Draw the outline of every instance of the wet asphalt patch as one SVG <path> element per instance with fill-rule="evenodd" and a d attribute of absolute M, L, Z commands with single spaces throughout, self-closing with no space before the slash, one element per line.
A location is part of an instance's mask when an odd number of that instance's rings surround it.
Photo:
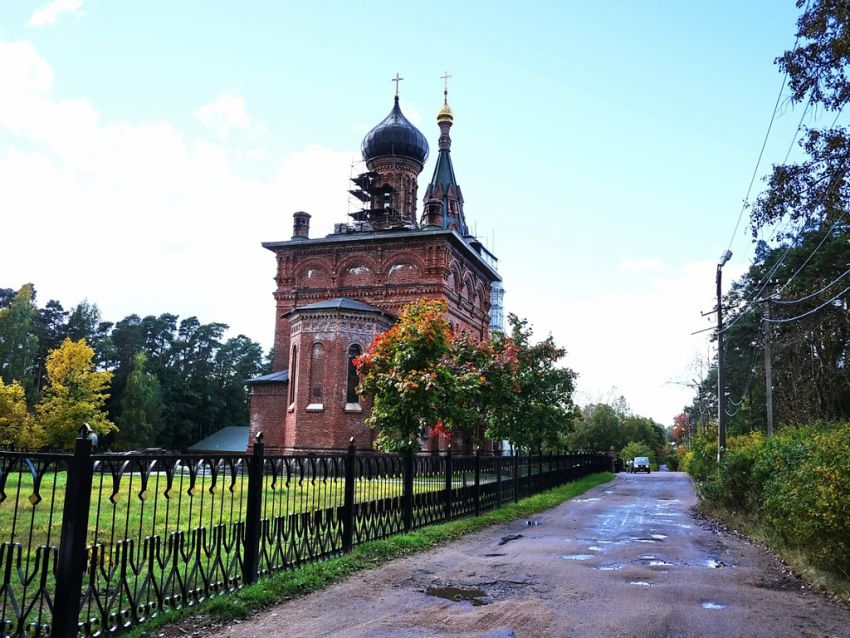
<path fill-rule="evenodd" d="M 468 602 L 475 606 L 481 606 L 487 604 L 487 601 L 483 600 L 487 595 L 482 589 L 474 588 L 466 588 L 450 586 L 430 586 L 421 591 L 427 595 L 441 598 L 455 602 Z"/>

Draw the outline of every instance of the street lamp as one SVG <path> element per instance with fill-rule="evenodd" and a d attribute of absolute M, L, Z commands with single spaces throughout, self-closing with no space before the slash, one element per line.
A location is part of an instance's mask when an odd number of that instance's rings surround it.
<path fill-rule="evenodd" d="M 717 320 L 718 370 L 717 374 L 718 390 L 718 443 L 717 458 L 718 462 L 722 459 L 726 445 L 726 431 L 727 421 L 724 364 L 723 333 L 722 294 L 721 290 L 722 268 L 732 257 L 732 252 L 727 249 L 720 258 L 717 265 L 716 274 Z"/>

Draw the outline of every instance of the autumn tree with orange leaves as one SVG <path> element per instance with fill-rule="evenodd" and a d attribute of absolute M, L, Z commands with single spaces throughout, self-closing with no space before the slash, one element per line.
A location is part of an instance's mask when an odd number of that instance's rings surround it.
<path fill-rule="evenodd" d="M 425 433 L 425 429 L 450 420 L 452 408 L 464 379 L 459 381 L 449 364 L 449 350 L 452 336 L 448 322 L 443 318 L 447 308 L 444 302 L 419 300 L 406 306 L 397 324 L 389 330 L 381 334 L 355 362 L 361 381 L 358 392 L 373 396 L 373 407 L 365 424 L 378 431 L 377 446 L 386 451 L 409 449 Z"/>
<path fill-rule="evenodd" d="M 482 429 L 489 438 L 510 440 L 515 447 L 525 449 L 554 448 L 569 430 L 575 413 L 572 397 L 574 372 L 556 365 L 565 352 L 550 337 L 539 343 L 531 343 L 531 331 L 526 322 L 511 315 L 511 335 L 497 333 L 492 340 L 479 340 L 466 333 L 453 335 L 445 318 L 445 302 L 420 300 L 405 307 L 397 325 L 377 338 L 355 364 L 361 379 L 359 391 L 373 397 L 372 413 L 365 423 L 378 431 L 377 446 L 386 451 L 407 449 L 418 446 L 418 440 L 429 434 L 438 434 L 449 440 L 461 436 L 467 441 L 479 442 Z"/>

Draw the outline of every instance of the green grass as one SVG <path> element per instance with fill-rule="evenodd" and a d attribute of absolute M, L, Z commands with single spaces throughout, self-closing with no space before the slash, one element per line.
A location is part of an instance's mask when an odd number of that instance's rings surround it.
<path fill-rule="evenodd" d="M 412 532 L 355 546 L 350 553 L 318 562 L 305 564 L 293 570 L 280 573 L 230 594 L 213 598 L 193 607 L 167 611 L 124 635 L 128 638 L 140 638 L 151 635 L 164 626 L 192 616 L 195 627 L 241 619 L 277 603 L 322 589 L 359 571 L 375 567 L 391 560 L 433 548 L 467 534 L 493 525 L 518 519 L 556 506 L 612 479 L 612 474 L 605 472 L 588 476 L 560 487 L 484 513 L 478 517 L 468 517 L 442 524 L 427 526 Z"/>
<path fill-rule="evenodd" d="M 711 503 L 705 499 L 701 499 L 697 508 L 704 514 L 739 532 L 757 543 L 767 547 L 776 554 L 796 573 L 812 587 L 846 603 L 850 603 L 850 580 L 832 572 L 828 572 L 816 566 L 812 558 L 802 549 L 788 546 L 778 534 L 775 528 L 766 524 L 756 516 Z"/>
<path fill-rule="evenodd" d="M 215 482 L 208 476 L 198 476 L 191 491 L 188 475 L 177 474 L 166 499 L 166 479 L 162 473 L 152 474 L 144 488 L 138 474 L 128 474 L 114 481 L 110 475 L 97 474 L 93 482 L 88 525 L 90 542 L 101 542 L 158 535 L 165 537 L 169 532 L 206 527 L 244 519 L 247 497 L 247 477 L 220 476 Z M 58 524 L 61 520 L 65 497 L 66 473 L 48 473 L 41 481 L 36 494 L 42 499 L 33 505 L 29 499 L 36 493 L 31 475 L 25 472 L 9 474 L 5 488 L 7 498 L 0 503 L 0 541 L 18 541 L 31 548 L 58 543 Z M 270 477 L 266 475 L 262 499 L 264 516 L 270 517 L 342 506 L 344 502 L 344 478 L 293 480 L 288 483 L 282 480 L 273 486 Z M 358 479 L 356 486 L 356 502 L 402 496 L 402 479 Z M 441 481 L 417 478 L 414 482 L 414 493 L 442 491 L 446 485 Z M 459 478 L 453 482 L 457 488 L 462 484 Z"/>

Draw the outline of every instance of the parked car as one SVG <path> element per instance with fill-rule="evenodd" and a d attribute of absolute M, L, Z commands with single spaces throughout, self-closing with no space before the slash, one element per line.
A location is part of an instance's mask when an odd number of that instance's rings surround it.
<path fill-rule="evenodd" d="M 631 471 L 633 473 L 641 472 L 645 471 L 648 475 L 650 472 L 650 460 L 646 457 L 636 457 L 633 459 Z"/>

